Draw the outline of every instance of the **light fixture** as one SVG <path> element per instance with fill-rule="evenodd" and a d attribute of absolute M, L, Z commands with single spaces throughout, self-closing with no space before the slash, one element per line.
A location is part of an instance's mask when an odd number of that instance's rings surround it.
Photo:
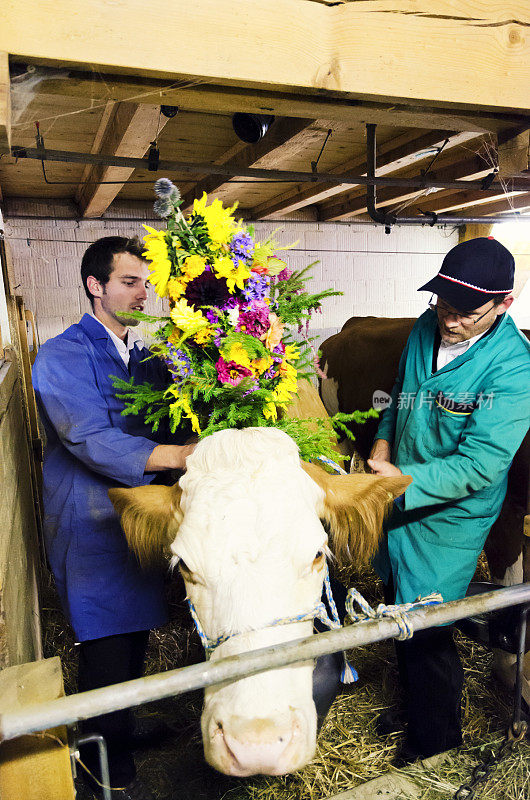
<path fill-rule="evenodd" d="M 167 118 L 172 118 L 176 116 L 179 110 L 178 106 L 165 105 L 161 105 L 160 108 L 161 113 Z"/>
<path fill-rule="evenodd" d="M 232 122 L 233 128 L 239 139 L 247 143 L 256 143 L 264 137 L 269 129 L 275 118 L 273 115 L 264 115 L 241 113 L 235 113 L 232 117 Z"/>

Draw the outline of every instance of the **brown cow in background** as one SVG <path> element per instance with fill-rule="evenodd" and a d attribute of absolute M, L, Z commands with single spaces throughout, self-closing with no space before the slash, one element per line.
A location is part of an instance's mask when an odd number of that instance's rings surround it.
<path fill-rule="evenodd" d="M 340 411 L 349 413 L 356 409 L 365 410 L 372 406 L 374 392 L 380 390 L 390 394 L 397 375 L 399 360 L 415 320 L 410 318 L 351 317 L 345 324 L 340 332 L 327 339 L 321 346 L 321 366 L 328 377 L 322 380 L 320 389 L 323 402 L 329 415 Z M 484 547 L 493 581 L 506 586 L 530 581 L 530 538 L 524 535 L 524 516 L 529 513 L 530 459 L 530 432 L 525 438 L 515 457 L 509 472 L 507 494 L 499 517 L 491 529 Z M 356 438 L 351 466 L 363 471 L 378 427 L 378 420 L 369 419 L 364 425 L 353 425 L 352 430 Z M 499 651 L 494 652 L 494 672 L 504 685 L 513 688 L 515 676 L 515 656 Z M 525 658 L 525 675 L 523 683 L 523 697 L 530 706 L 530 652 Z M 530 340 L 530 331 L 523 332 Z"/>

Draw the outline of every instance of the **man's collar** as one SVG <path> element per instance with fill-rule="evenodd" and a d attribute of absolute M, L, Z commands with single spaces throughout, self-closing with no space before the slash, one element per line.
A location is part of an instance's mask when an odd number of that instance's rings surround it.
<path fill-rule="evenodd" d="M 110 329 L 106 326 L 94 315 L 90 314 L 89 316 L 99 324 L 110 337 L 112 341 L 115 345 L 119 353 L 124 353 L 133 348 L 137 343 L 140 350 L 145 346 L 144 340 L 133 329 L 129 328 L 126 329 L 126 335 L 124 340 L 119 337 Z"/>

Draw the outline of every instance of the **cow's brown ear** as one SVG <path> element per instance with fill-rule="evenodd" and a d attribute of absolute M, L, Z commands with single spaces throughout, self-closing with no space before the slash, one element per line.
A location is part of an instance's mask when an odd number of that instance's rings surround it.
<path fill-rule="evenodd" d="M 176 484 L 170 487 L 161 485 L 147 485 L 130 489 L 114 488 L 108 491 L 109 497 L 121 519 L 121 524 L 129 546 L 144 567 L 151 566 L 160 561 L 175 537 L 183 515 L 180 506 L 181 488 Z"/>
<path fill-rule="evenodd" d="M 330 544 L 340 566 L 346 567 L 368 563 L 377 551 L 383 532 L 382 528 L 385 517 L 391 508 L 393 500 L 404 492 L 413 479 L 409 476 L 383 477 L 365 474 L 354 474 L 345 476 L 329 474 L 316 465 L 302 462 L 302 466 L 307 473 L 325 492 L 321 507 L 317 511 L 328 527 L 331 539 Z"/>

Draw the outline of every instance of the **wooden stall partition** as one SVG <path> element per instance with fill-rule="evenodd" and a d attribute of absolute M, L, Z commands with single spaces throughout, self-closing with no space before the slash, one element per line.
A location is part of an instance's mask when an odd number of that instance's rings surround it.
<path fill-rule="evenodd" d="M 0 744 L 0 797 L 4 800 L 73 800 L 75 794 L 67 739 L 66 728 L 62 726 L 44 732 L 23 736 Z M 60 659 L 56 657 L 11 667 L 0 672 L 0 714 L 19 711 L 31 705 L 59 698 L 64 695 L 64 691 Z"/>
<path fill-rule="evenodd" d="M 5 360 L 0 367 L 0 514 L 2 521 L 2 535 L 0 539 L 0 669 L 41 658 L 42 654 L 38 591 L 38 580 L 40 568 L 40 553 L 30 451 L 29 416 L 24 396 L 24 372 L 22 364 L 19 326 L 13 287 L 12 264 L 5 241 L 0 235 L 0 254 L 3 288 L 6 298 L 12 344 L 5 348 Z"/>

